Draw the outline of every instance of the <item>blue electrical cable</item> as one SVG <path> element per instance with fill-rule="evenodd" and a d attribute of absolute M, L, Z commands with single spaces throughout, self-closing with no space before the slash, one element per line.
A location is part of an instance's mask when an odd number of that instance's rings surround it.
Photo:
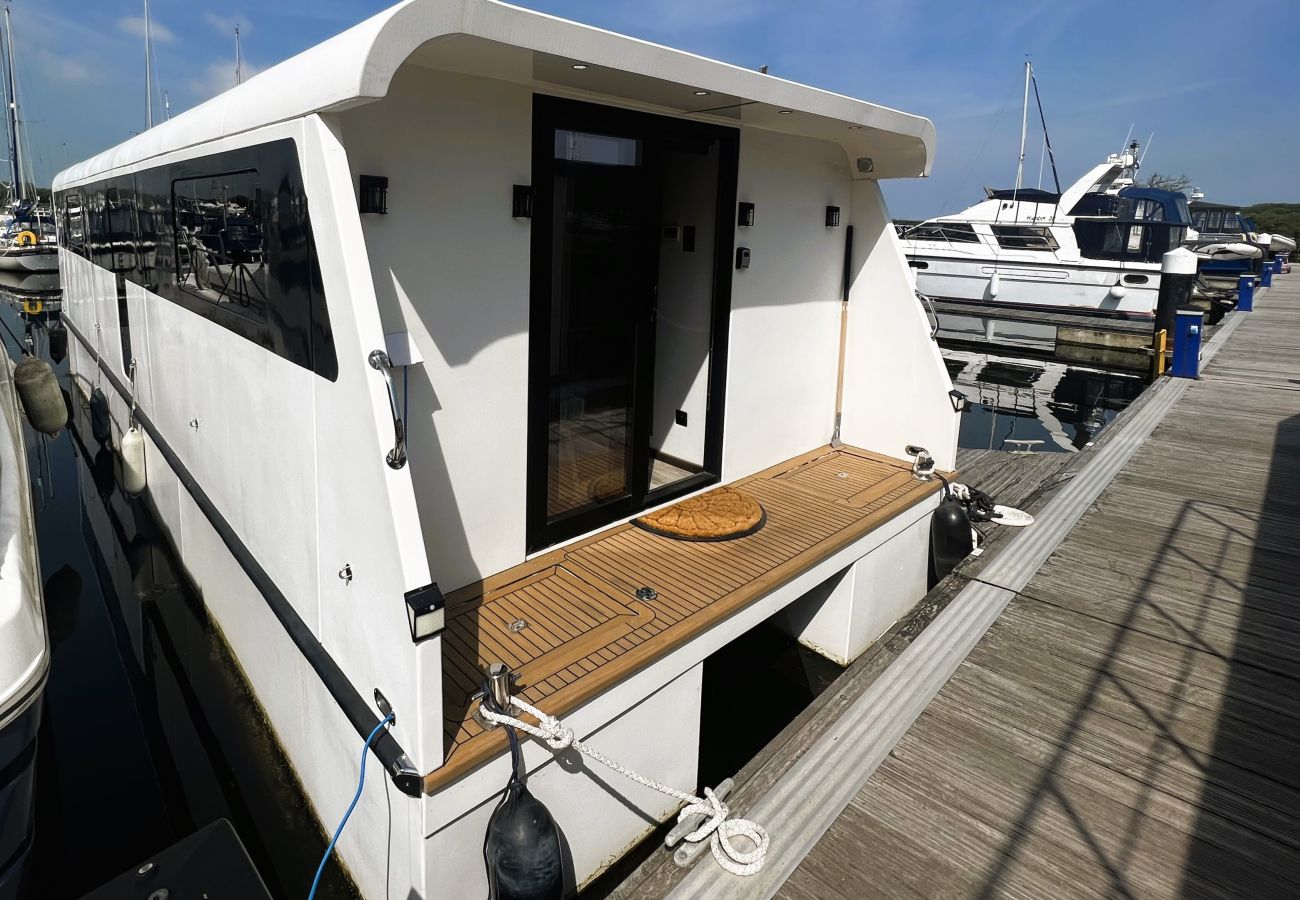
<path fill-rule="evenodd" d="M 361 758 L 359 782 L 354 796 L 328 845 L 317 870 L 307 900 L 314 900 L 324 869 L 342 832 L 357 804 L 364 788 L 367 757 L 371 743 L 378 733 L 388 724 L 395 719 L 391 713 L 376 725 L 364 743 Z"/>

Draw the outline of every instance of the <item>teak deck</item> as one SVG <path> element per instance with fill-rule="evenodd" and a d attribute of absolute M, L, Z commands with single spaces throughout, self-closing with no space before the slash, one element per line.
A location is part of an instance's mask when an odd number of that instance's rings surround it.
<path fill-rule="evenodd" d="M 473 715 L 485 666 L 502 661 L 518 674 L 515 693 L 552 715 L 562 715 L 604 691 L 938 491 L 939 480 L 921 481 L 911 475 L 909 463 L 852 447 L 821 448 L 733 484 L 763 504 L 768 522 L 758 533 L 731 541 L 708 543 L 671 540 L 624 523 L 450 594 L 443 652 L 446 763 L 425 777 L 425 790 L 430 793 L 506 750 L 504 731 L 482 729 Z M 645 586 L 657 592 L 654 600 L 638 600 L 637 591 Z"/>

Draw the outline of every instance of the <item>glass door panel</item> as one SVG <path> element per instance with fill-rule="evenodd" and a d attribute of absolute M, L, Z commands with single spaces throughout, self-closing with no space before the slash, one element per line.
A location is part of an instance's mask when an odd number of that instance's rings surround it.
<path fill-rule="evenodd" d="M 637 490 L 634 465 L 638 348 L 652 284 L 647 283 L 647 187 L 642 140 L 556 128 L 551 229 L 553 237 L 550 296 L 550 346 L 548 380 L 547 522 L 632 497 Z"/>

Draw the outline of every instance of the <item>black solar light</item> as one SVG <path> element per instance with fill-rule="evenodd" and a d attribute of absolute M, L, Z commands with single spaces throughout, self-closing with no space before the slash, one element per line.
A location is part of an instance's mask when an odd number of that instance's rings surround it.
<path fill-rule="evenodd" d="M 828 227 L 838 227 L 840 223 L 840 208 L 837 206 L 827 206 L 825 216 L 825 225 Z"/>
<path fill-rule="evenodd" d="M 755 203 L 741 202 L 738 205 L 738 212 L 737 225 L 743 227 L 752 227 L 755 222 Z"/>
<path fill-rule="evenodd" d="M 435 583 L 406 593 L 405 598 L 410 629 L 413 642 L 417 643 L 441 632 L 445 626 L 445 599 Z"/>

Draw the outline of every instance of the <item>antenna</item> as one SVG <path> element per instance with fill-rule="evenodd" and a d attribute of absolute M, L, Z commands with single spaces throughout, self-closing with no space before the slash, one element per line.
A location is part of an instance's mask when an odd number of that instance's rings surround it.
<path fill-rule="evenodd" d="M 146 91 L 146 128 L 153 128 L 152 81 L 151 27 L 148 0 L 144 0 L 144 32 L 146 65 L 145 69 Z"/>
<path fill-rule="evenodd" d="M 242 53 L 240 35 L 240 27 L 238 22 L 235 27 L 235 38 L 236 60 L 235 80 L 237 85 L 242 83 Z"/>
<path fill-rule="evenodd" d="M 165 120 L 170 120 L 170 109 L 169 96 L 167 90 L 163 89 L 163 95 Z"/>
<path fill-rule="evenodd" d="M 1032 63 L 1026 58 L 1025 67 L 1024 98 L 1022 114 L 1022 128 L 1021 132 L 1017 172 L 1014 193 L 1018 193 L 1022 185 L 1027 129 L 1028 100 L 1032 71 Z"/>
<path fill-rule="evenodd" d="M 1121 146 L 1121 149 L 1118 155 L 1122 157 L 1125 150 L 1128 147 L 1135 123 L 1131 124 L 1127 134 Z"/>
<path fill-rule="evenodd" d="M 1138 167 L 1140 167 L 1145 158 L 1146 153 L 1149 151 L 1151 143 L 1154 137 L 1154 130 L 1149 136 L 1148 140 L 1143 149 L 1141 155 L 1138 160 Z"/>

